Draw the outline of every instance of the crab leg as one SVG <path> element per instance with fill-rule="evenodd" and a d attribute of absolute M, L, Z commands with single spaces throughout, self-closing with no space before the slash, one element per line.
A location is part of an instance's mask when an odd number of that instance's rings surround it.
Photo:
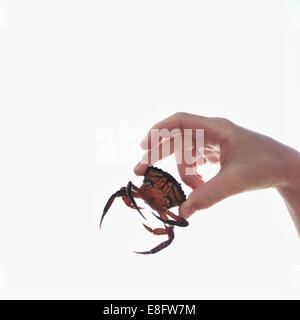
<path fill-rule="evenodd" d="M 105 206 L 103 212 L 100 222 L 99 229 L 100 229 L 104 218 L 108 211 L 114 201 L 116 197 L 123 197 L 127 195 L 126 193 L 126 189 L 127 188 L 123 187 L 121 189 L 116 192 L 110 197 Z"/>
<path fill-rule="evenodd" d="M 104 208 L 102 216 L 100 222 L 99 228 L 101 228 L 102 222 L 105 216 L 110 208 L 116 197 L 122 197 L 123 200 L 127 206 L 134 209 L 138 208 L 138 211 L 142 214 L 140 211 L 141 207 L 137 207 L 137 206 L 134 200 L 135 206 L 132 202 L 132 201 L 128 195 L 127 188 L 123 187 L 122 188 L 113 194 L 109 199 Z M 133 197 L 139 197 L 138 191 L 137 193 L 138 188 L 134 186 L 133 187 L 135 191 L 132 193 L 131 194 L 133 200 Z"/>
<path fill-rule="evenodd" d="M 163 213 L 160 213 L 161 216 L 156 215 L 152 212 L 153 215 L 158 219 L 166 224 L 170 225 L 171 226 L 187 227 L 189 224 L 189 222 L 185 219 L 181 217 L 176 215 L 170 211 L 168 210 L 164 211 L 163 212 Z M 162 216 L 162 214 L 166 215 L 164 216 L 169 216 L 173 218 L 175 220 L 170 220 Z"/>
<path fill-rule="evenodd" d="M 181 217 L 176 215 L 170 211 L 169 210 L 165 213 L 169 216 L 175 220 L 176 221 L 171 220 L 167 220 L 166 223 L 170 225 L 173 225 L 183 227 L 187 227 L 189 224 L 189 222 L 185 219 Z"/>
<path fill-rule="evenodd" d="M 125 204 L 129 207 L 133 209 L 135 209 L 135 207 L 132 203 L 127 194 L 124 196 L 122 196 L 122 198 Z M 138 193 L 133 193 L 133 197 L 138 198 L 138 196 L 139 198 Z M 137 207 L 140 209 L 145 209 L 142 207 Z"/>
<path fill-rule="evenodd" d="M 144 224 L 142 225 L 146 228 L 145 229 L 152 233 L 156 235 L 163 235 L 167 234 L 167 230 L 164 228 L 157 228 L 153 229 L 148 226 Z"/>
<path fill-rule="evenodd" d="M 136 190 L 137 192 L 138 188 L 137 187 L 133 185 L 131 181 L 129 181 L 127 185 L 126 190 L 127 195 L 131 202 L 133 206 L 133 208 L 134 208 L 140 213 L 142 217 L 146 220 L 146 219 L 140 210 L 140 209 L 137 205 L 135 201 L 133 196 L 132 189 Z"/>
<path fill-rule="evenodd" d="M 175 235 L 174 234 L 173 227 L 166 227 L 165 232 L 168 236 L 168 240 L 165 241 L 160 244 L 152 249 L 148 251 L 142 252 L 136 252 L 134 253 L 143 254 L 153 254 L 158 252 L 164 249 L 170 245 L 174 239 Z M 160 233 L 155 233 L 156 228 L 153 231 L 154 234 L 164 234 L 160 232 L 162 231 L 157 231 Z M 146 229 L 150 231 L 149 229 L 153 230 L 151 228 L 147 227 Z"/>

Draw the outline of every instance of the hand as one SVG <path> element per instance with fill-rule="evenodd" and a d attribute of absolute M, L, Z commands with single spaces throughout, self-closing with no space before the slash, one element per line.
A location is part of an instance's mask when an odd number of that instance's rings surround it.
<path fill-rule="evenodd" d="M 182 129 L 205 129 L 205 143 L 204 156 L 206 161 L 220 164 L 220 170 L 217 175 L 205 184 L 201 177 L 196 171 L 197 161 L 192 164 L 183 163 L 178 165 L 178 170 L 182 180 L 193 189 L 187 200 L 179 207 L 179 213 L 182 217 L 187 218 L 196 211 L 207 208 L 227 197 L 246 191 L 265 188 L 276 188 L 283 196 L 288 203 L 291 213 L 300 231 L 300 202 L 299 198 L 300 188 L 300 156 L 298 152 L 268 137 L 243 128 L 226 119 L 220 118 L 210 118 L 181 112 L 173 115 L 154 125 L 152 129 L 166 129 L 171 130 L 176 128 Z M 151 153 L 162 148 L 163 140 L 155 146 L 151 145 L 151 129 L 140 145 L 146 150 L 145 157 L 150 158 Z M 143 175 L 148 165 L 140 162 L 135 168 L 135 174 Z M 189 166 L 195 169 L 193 175 L 187 175 L 185 169 Z M 149 145 L 153 149 L 148 149 Z"/>

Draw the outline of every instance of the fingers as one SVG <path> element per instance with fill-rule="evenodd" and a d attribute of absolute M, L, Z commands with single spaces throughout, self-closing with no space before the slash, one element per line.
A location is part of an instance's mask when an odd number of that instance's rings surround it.
<path fill-rule="evenodd" d="M 196 151 L 197 150 L 192 150 L 192 155 L 194 158 L 189 159 L 189 163 L 185 162 L 184 154 L 184 150 L 175 150 L 175 146 L 173 138 L 162 141 L 159 145 L 158 145 L 152 149 L 147 150 L 143 157 L 142 161 L 137 164 L 134 170 L 135 174 L 140 175 L 144 175 L 149 165 L 154 165 L 157 161 L 161 160 L 175 152 L 178 170 L 180 176 L 183 182 L 187 185 L 193 189 L 197 188 L 204 183 L 202 177 L 197 173 L 196 168 L 197 165 L 203 164 L 204 160 L 201 154 Z"/>
<path fill-rule="evenodd" d="M 203 129 L 207 130 L 212 128 L 212 124 L 209 118 L 204 117 L 196 115 L 185 113 L 179 112 L 159 122 L 152 127 L 149 131 L 146 136 L 141 143 L 141 147 L 145 150 L 153 148 L 157 141 L 153 141 L 151 133 L 154 129 L 161 130 L 166 129 L 172 132 L 172 130 L 177 129 L 182 130 L 183 128 L 190 129 Z M 163 137 L 159 137 L 157 143 L 160 143 L 162 141 Z M 176 134 L 179 132 L 173 132 Z"/>
<path fill-rule="evenodd" d="M 242 187 L 236 174 L 232 174 L 221 172 L 208 182 L 203 184 L 196 189 L 192 192 L 184 203 L 179 207 L 179 212 L 182 217 L 186 219 L 194 213 L 195 211 L 208 208 L 214 204 L 230 196 L 238 193 L 242 191 Z"/>
<path fill-rule="evenodd" d="M 156 146 L 152 149 L 147 150 L 143 157 L 143 159 L 138 163 L 134 169 L 135 174 L 138 175 L 144 175 L 148 167 L 148 166 L 153 165 L 160 160 L 161 160 L 174 153 L 174 140 L 175 139 L 171 138 L 163 141 Z"/>
<path fill-rule="evenodd" d="M 214 163 L 219 162 L 220 158 L 219 150 L 215 150 L 215 146 L 221 145 L 224 140 L 232 133 L 232 123 L 226 119 L 218 118 L 208 118 L 191 114 L 179 112 L 159 122 L 153 126 L 141 143 L 142 148 L 147 150 L 142 161 L 136 166 L 134 170 L 137 175 L 143 175 L 149 166 L 171 154 L 175 153 L 179 173 L 182 181 L 195 190 L 190 196 L 183 206 L 183 208 L 189 208 L 187 216 L 198 209 L 210 206 L 208 204 L 219 201 L 226 196 L 229 191 L 226 187 L 218 189 L 218 185 L 219 175 L 205 185 L 201 176 L 197 174 L 196 167 L 201 164 L 204 164 L 207 160 Z M 205 132 L 205 144 L 208 148 L 205 151 L 205 156 L 201 155 L 192 161 L 184 159 L 188 149 L 187 150 L 184 142 L 183 150 L 178 151 L 178 147 L 174 152 L 174 145 L 178 134 L 182 134 L 183 129 L 203 129 Z M 164 145 L 171 141 L 171 152 L 163 152 Z M 192 138 L 194 141 L 196 130 L 192 130 Z M 178 154 L 184 155 L 182 158 L 180 162 L 177 158 Z M 210 189 L 216 189 L 215 198 L 209 193 L 215 194 Z M 158 130 L 155 135 L 151 133 L 154 129 Z"/>

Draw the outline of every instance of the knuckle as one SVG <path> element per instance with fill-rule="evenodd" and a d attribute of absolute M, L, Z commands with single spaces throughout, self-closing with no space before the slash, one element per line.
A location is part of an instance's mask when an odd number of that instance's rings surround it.
<path fill-rule="evenodd" d="M 183 118 L 187 116 L 187 113 L 186 112 L 182 112 L 180 111 L 173 114 L 173 116 L 174 118 L 179 119 Z"/>
<path fill-rule="evenodd" d="M 217 118 L 213 118 L 214 121 L 216 126 L 217 127 L 227 135 L 225 136 L 231 136 L 234 134 L 235 124 L 230 120 L 226 118 L 218 117 Z"/>
<path fill-rule="evenodd" d="M 214 118 L 217 123 L 221 126 L 225 128 L 225 127 L 229 127 L 228 128 L 233 126 L 233 122 L 230 120 L 226 118 L 218 117 L 216 118 Z"/>

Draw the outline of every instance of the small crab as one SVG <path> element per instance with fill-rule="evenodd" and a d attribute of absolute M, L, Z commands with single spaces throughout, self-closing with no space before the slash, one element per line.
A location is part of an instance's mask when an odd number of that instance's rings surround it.
<path fill-rule="evenodd" d="M 144 252 L 135 252 L 141 254 L 152 254 L 156 253 L 170 245 L 174 238 L 174 226 L 186 227 L 189 224 L 187 220 L 172 213 L 169 209 L 180 205 L 187 199 L 179 183 L 168 173 L 156 167 L 149 166 L 145 174 L 143 183 L 140 188 L 133 185 L 131 181 L 127 183 L 127 187 L 123 187 L 112 195 L 109 199 L 103 211 L 100 223 L 100 229 L 105 216 L 116 197 L 121 197 L 127 206 L 137 210 L 141 215 L 145 220 L 145 218 L 141 211 L 142 207 L 138 207 L 134 198 L 140 198 L 160 215 L 156 215 L 152 212 L 155 217 L 164 223 L 165 228 L 159 228 L 153 229 L 144 224 L 144 227 L 150 232 L 156 235 L 167 235 L 168 239 L 152 249 Z"/>

